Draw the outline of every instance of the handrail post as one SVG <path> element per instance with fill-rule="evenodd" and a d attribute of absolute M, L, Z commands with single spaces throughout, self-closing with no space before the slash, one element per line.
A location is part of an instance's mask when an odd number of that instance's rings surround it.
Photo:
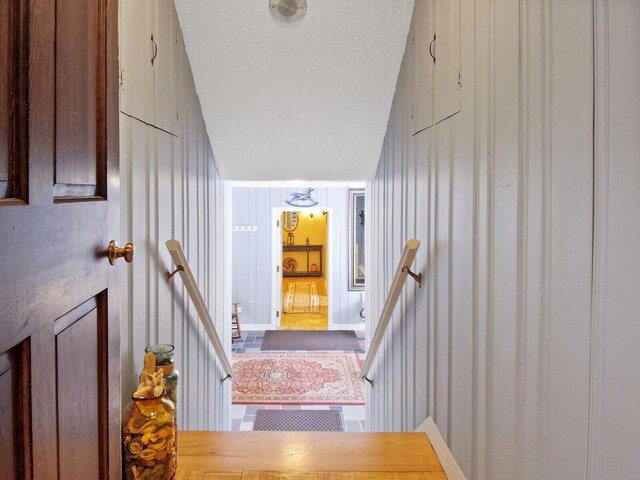
<path fill-rule="evenodd" d="M 179 241 L 172 239 L 165 242 L 176 268 L 173 272 L 167 272 L 167 281 L 170 281 L 174 274 L 179 273 L 183 281 L 191 299 L 202 322 L 206 332 L 222 365 L 225 374 L 221 381 L 232 378 L 232 367 L 221 343 L 205 302 L 197 285 L 183 250 Z"/>
<path fill-rule="evenodd" d="M 373 387 L 373 381 L 366 376 L 368 374 L 383 337 L 385 331 L 388 325 L 400 294 L 404 285 L 404 281 L 409 273 L 420 285 L 421 279 L 421 274 L 415 274 L 410 270 L 420 244 L 417 239 L 411 239 L 406 242 L 388 294 L 368 352 L 361 370 L 360 378 L 367 380 Z"/>

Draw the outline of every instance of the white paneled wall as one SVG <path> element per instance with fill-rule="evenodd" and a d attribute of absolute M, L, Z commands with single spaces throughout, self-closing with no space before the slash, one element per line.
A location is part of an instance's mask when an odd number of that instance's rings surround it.
<path fill-rule="evenodd" d="M 181 429 L 228 429 L 227 411 L 230 382 L 220 385 L 221 371 L 212 348 L 179 275 L 168 284 L 164 274 L 174 268 L 165 245 L 166 240 L 174 238 L 180 241 L 219 332 L 224 336 L 228 335 L 230 311 L 224 300 L 229 294 L 223 281 L 225 188 L 218 175 L 172 2 L 165 1 L 152 3 L 124 0 L 120 4 L 121 26 L 120 58 L 125 81 L 121 94 L 121 110 L 153 124 L 162 122 L 163 131 L 122 114 L 120 126 L 121 203 L 122 239 L 135 244 L 135 262 L 123 269 L 122 322 L 122 392 L 125 405 L 136 385 L 146 345 L 158 343 L 170 343 L 176 345 L 176 363 L 180 373 L 178 396 L 178 418 Z M 149 70 L 149 59 L 140 54 L 146 47 L 127 40 L 127 34 L 150 27 L 153 31 L 158 22 L 163 29 L 154 31 L 158 46 L 157 71 Z M 149 22 L 149 14 L 157 21 Z M 139 11 L 145 3 L 147 10 Z"/>
<path fill-rule="evenodd" d="M 422 241 L 414 267 L 426 276 L 421 290 L 409 279 L 371 376 L 376 383 L 369 395 L 368 425 L 371 430 L 412 430 L 431 414 L 468 478 L 489 480 L 637 478 L 640 458 L 632 449 L 640 442 L 640 327 L 637 289 L 640 284 L 639 224 L 640 194 L 640 91 L 637 80 L 640 70 L 639 43 L 640 3 L 621 1 L 570 2 L 534 1 L 461 1 L 462 90 L 461 113 L 412 137 L 412 104 L 414 100 L 414 50 L 410 33 L 376 178 L 368 184 L 367 238 L 371 246 L 367 289 L 368 337 L 373 331 L 405 239 L 415 237 Z"/>
<path fill-rule="evenodd" d="M 233 276 L 232 296 L 234 300 L 240 302 L 243 310 L 241 316 L 242 323 L 256 325 L 267 325 L 271 322 L 275 308 L 272 304 L 272 208 L 287 208 L 291 193 L 305 190 L 298 188 L 260 187 L 237 186 L 232 189 L 232 212 L 233 226 L 257 226 L 256 231 L 233 231 Z M 360 325 L 361 292 L 348 290 L 349 248 L 348 211 L 349 205 L 348 188 L 334 187 L 315 188 L 314 197 L 318 202 L 317 208 L 331 208 L 333 214 L 331 237 L 329 248 L 333 249 L 330 258 L 332 263 L 328 266 L 333 284 L 328 286 L 333 323 L 337 325 L 350 324 Z"/>

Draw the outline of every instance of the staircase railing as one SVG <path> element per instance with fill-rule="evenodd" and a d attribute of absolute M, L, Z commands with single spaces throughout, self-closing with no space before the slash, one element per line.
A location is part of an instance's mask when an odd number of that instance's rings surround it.
<path fill-rule="evenodd" d="M 421 288 L 422 277 L 421 273 L 416 274 L 410 270 L 421 242 L 415 239 L 410 239 L 406 243 L 401 256 L 388 294 L 368 352 L 361 370 L 361 378 L 367 380 L 373 387 L 373 380 L 367 377 L 368 374 L 379 348 L 386 329 L 388 325 L 407 276 L 411 276 L 418 284 Z"/>
<path fill-rule="evenodd" d="M 223 382 L 232 377 L 232 367 L 220 340 L 205 302 L 199 290 L 182 248 L 179 241 L 172 239 L 165 242 L 176 268 L 173 272 L 167 272 L 167 281 L 171 280 L 176 273 L 179 273 L 185 285 L 191 299 L 201 320 L 207 334 L 222 365 L 225 375 L 221 380 Z"/>

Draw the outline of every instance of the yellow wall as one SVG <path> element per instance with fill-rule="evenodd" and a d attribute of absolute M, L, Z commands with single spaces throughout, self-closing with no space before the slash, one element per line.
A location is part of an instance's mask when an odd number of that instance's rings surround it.
<path fill-rule="evenodd" d="M 295 245 L 305 245 L 307 237 L 310 245 L 323 245 L 323 259 L 322 272 L 325 277 L 327 273 L 327 220 L 328 214 L 323 214 L 321 210 L 308 210 L 298 211 L 298 221 L 296 229 L 293 232 Z M 297 271 L 306 269 L 306 252 L 283 252 L 283 258 L 291 257 L 295 259 L 297 263 Z M 311 252 L 309 264 L 317 263 L 318 254 Z M 283 229 L 282 234 L 283 245 L 286 245 L 288 232 Z M 313 217 L 309 216 L 313 212 Z"/>

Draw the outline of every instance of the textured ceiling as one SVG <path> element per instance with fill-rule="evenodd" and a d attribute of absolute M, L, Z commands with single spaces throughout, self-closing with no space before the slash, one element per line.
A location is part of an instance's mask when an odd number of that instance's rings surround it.
<path fill-rule="evenodd" d="M 410 21 L 414 0 L 307 0 L 308 9 L 305 17 L 292 24 L 280 23 L 270 15 L 268 0 L 175 0 L 196 86 L 220 176 L 227 180 L 364 180 L 375 176 Z"/>

